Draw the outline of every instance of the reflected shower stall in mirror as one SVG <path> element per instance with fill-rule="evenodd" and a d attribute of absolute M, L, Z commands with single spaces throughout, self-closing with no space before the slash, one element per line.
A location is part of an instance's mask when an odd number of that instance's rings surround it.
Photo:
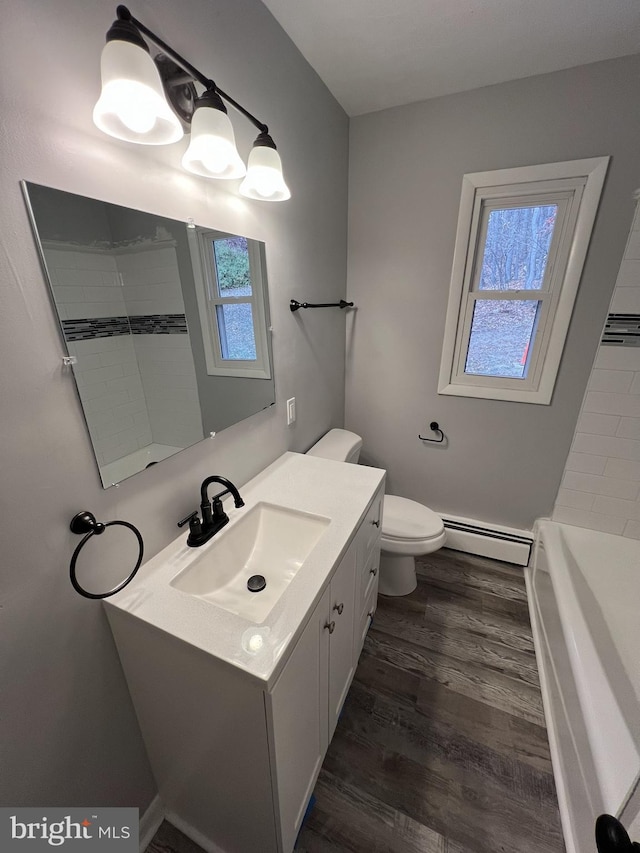
<path fill-rule="evenodd" d="M 22 182 L 29 213 L 68 355 L 72 358 L 73 372 L 102 483 L 106 488 L 274 404 L 275 398 L 264 243 L 254 240 L 30 183 Z"/>

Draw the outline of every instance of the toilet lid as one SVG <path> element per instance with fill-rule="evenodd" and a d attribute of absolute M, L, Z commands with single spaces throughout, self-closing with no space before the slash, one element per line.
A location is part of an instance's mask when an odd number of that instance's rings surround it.
<path fill-rule="evenodd" d="M 442 519 L 433 511 L 421 504 L 409 499 L 392 495 L 385 495 L 383 508 L 382 535 L 390 539 L 424 539 L 433 538 L 441 535 L 444 528 Z"/>

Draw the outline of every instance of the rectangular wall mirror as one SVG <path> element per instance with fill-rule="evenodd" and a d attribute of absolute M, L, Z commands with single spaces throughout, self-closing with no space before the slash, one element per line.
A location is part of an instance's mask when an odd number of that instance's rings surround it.
<path fill-rule="evenodd" d="M 197 226 L 23 181 L 24 193 L 68 355 L 75 359 L 72 368 L 102 483 L 106 488 L 275 403 L 264 243 L 246 237 Z"/>

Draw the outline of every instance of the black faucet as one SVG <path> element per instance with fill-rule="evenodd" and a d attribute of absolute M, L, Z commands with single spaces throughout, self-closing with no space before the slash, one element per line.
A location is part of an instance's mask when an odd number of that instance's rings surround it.
<path fill-rule="evenodd" d="M 200 507 L 202 518 L 201 520 L 196 510 L 177 524 L 180 528 L 188 522 L 190 531 L 187 540 L 187 546 L 196 547 L 203 545 L 228 523 L 229 519 L 223 508 L 221 497 L 229 493 L 233 496 L 235 507 L 240 508 L 245 505 L 236 486 L 227 479 L 218 475 L 212 475 L 204 480 L 201 486 L 201 502 Z M 208 494 L 208 487 L 214 482 L 224 486 L 224 490 L 209 499 Z"/>

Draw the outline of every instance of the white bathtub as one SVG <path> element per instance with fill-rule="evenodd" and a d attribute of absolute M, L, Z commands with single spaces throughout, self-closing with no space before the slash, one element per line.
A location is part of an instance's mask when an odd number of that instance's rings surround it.
<path fill-rule="evenodd" d="M 525 571 L 547 724 L 565 841 L 569 853 L 593 853 L 593 829 L 596 815 L 606 812 L 620 817 L 636 785 L 640 767 L 640 542 L 549 521 L 538 522 L 533 566 Z"/>

